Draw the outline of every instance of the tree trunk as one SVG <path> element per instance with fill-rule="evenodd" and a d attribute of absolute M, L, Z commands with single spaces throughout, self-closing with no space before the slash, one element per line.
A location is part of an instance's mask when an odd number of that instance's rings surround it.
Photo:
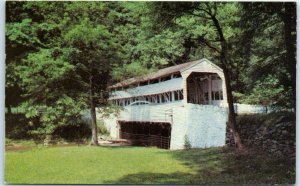
<path fill-rule="evenodd" d="M 288 71 L 291 76 L 291 85 L 293 96 L 293 105 L 292 105 L 296 112 L 296 58 L 295 54 L 296 50 L 295 46 L 296 38 L 297 37 L 293 36 L 292 32 L 296 32 L 296 7 L 295 3 L 289 3 L 291 2 L 287 3 L 284 3 L 284 13 L 281 14 L 281 17 L 284 23 L 284 33 L 286 49 L 287 50 L 286 57 L 286 66 Z"/>
<path fill-rule="evenodd" d="M 244 150 L 244 147 L 241 141 L 239 134 L 236 130 L 236 119 L 235 115 L 233 98 L 232 94 L 231 81 L 227 67 L 223 65 L 224 66 L 223 69 L 225 80 L 226 89 L 228 105 L 229 109 L 228 118 L 229 118 L 228 122 L 229 126 L 229 129 L 232 134 L 234 138 L 235 145 L 239 152 Z"/>
<path fill-rule="evenodd" d="M 236 119 L 235 115 L 233 99 L 232 92 L 231 82 L 229 69 L 230 65 L 228 62 L 227 57 L 227 43 L 223 34 L 223 32 L 218 20 L 215 16 L 211 15 L 212 20 L 219 36 L 221 45 L 221 54 L 220 58 L 222 66 L 225 79 L 227 98 L 229 110 L 228 117 L 229 118 L 228 123 L 230 132 L 233 134 L 235 145 L 238 151 L 241 152 L 245 150 L 244 145 L 243 145 L 238 132 L 236 130 Z"/>
<path fill-rule="evenodd" d="M 7 105 L 7 113 L 8 115 L 12 115 L 11 105 Z"/>
<path fill-rule="evenodd" d="M 97 132 L 97 127 L 96 116 L 95 103 L 93 95 L 94 94 L 93 89 L 93 78 L 92 76 L 90 77 L 89 98 L 90 109 L 91 119 L 92 136 L 92 138 L 90 144 L 91 145 L 98 145 Z"/>

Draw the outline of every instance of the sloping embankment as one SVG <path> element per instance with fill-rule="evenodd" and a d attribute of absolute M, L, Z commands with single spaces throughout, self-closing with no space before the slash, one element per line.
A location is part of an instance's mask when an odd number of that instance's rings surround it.
<path fill-rule="evenodd" d="M 296 148 L 296 118 L 294 113 L 288 112 L 275 112 L 268 114 L 263 114 L 243 115 L 237 116 L 237 129 L 240 134 L 243 143 L 248 146 L 253 147 L 259 148 L 276 156 L 281 156 L 286 155 L 291 156 L 295 156 Z M 226 143 L 231 146 L 234 145 L 233 139 L 231 135 L 227 132 Z"/>

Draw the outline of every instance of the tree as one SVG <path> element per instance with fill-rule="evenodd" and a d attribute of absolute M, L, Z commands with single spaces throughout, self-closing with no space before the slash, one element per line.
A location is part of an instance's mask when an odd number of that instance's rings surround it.
<path fill-rule="evenodd" d="M 33 2 L 19 3 L 16 7 L 24 11 L 26 16 L 15 22 L 8 23 L 9 30 L 7 33 L 7 39 L 12 43 L 9 47 L 18 42 L 17 36 L 27 38 L 28 36 L 22 33 L 22 29 L 26 29 L 26 24 L 35 25 L 31 31 L 38 45 L 25 42 L 31 44 L 32 50 L 26 49 L 20 61 L 16 66 L 16 76 L 20 80 L 18 84 L 24 92 L 25 101 L 21 106 L 26 109 L 26 117 L 39 117 L 43 125 L 34 132 L 41 134 L 51 134 L 59 125 L 66 125 L 75 124 L 79 122 L 81 118 L 81 110 L 90 109 L 91 120 L 92 136 L 91 144 L 97 145 L 97 128 L 95 107 L 105 104 L 108 96 L 105 90 L 109 79 L 112 68 L 119 62 L 122 55 L 122 42 L 120 38 L 121 34 L 118 25 L 123 25 L 124 19 L 118 11 L 123 11 L 123 8 L 116 3 L 96 2 L 41 2 L 37 3 Z M 19 22 L 25 22 L 25 24 L 18 27 Z"/>
<path fill-rule="evenodd" d="M 6 4 L 6 21 L 7 19 L 6 28 L 6 83 L 5 81 L 6 93 L 5 104 L 8 110 L 9 115 L 11 112 L 11 107 L 15 107 L 24 100 L 21 96 L 23 93 L 18 83 L 19 80 L 15 73 L 15 69 L 17 65 L 21 63 L 21 59 L 26 55 L 28 51 L 34 51 L 40 44 L 39 38 L 37 36 L 37 30 L 39 29 L 36 24 L 32 25 L 32 20 L 27 18 L 22 18 L 20 15 L 24 14 L 25 10 L 21 7 L 25 4 L 22 2 L 10 2 Z"/>
<path fill-rule="evenodd" d="M 274 92 L 278 92 L 277 98 L 273 104 L 276 105 L 295 109 L 295 85 L 296 87 L 295 69 L 296 65 L 295 56 L 296 35 L 295 26 L 296 26 L 295 15 L 295 3 L 242 3 L 243 13 L 241 16 L 242 27 L 243 33 L 240 46 L 240 50 L 236 52 L 237 58 L 241 59 L 246 57 L 247 60 L 244 60 L 242 67 L 246 73 L 240 75 L 240 79 L 244 84 L 243 88 L 239 91 L 245 94 L 247 102 L 249 103 L 257 103 L 255 99 L 251 102 L 251 97 L 256 98 L 254 91 L 254 87 L 258 88 L 257 83 L 269 78 L 273 79 L 283 86 L 284 90 L 283 92 L 279 91 L 282 87 L 275 89 L 273 87 Z M 290 31 L 286 31 L 287 27 L 285 22 L 289 22 L 288 27 Z M 285 6 L 290 7 L 288 13 L 287 12 Z M 285 21 L 283 18 L 286 13 L 289 16 L 285 16 Z"/>
<path fill-rule="evenodd" d="M 153 3 L 153 10 L 155 10 L 156 18 L 160 19 L 163 17 L 165 21 L 170 22 L 175 20 L 175 22 L 189 17 L 193 17 L 193 21 L 197 24 L 197 31 L 194 37 L 198 43 L 200 43 L 212 50 L 215 55 L 219 60 L 224 73 L 227 91 L 227 97 L 229 109 L 229 127 L 233 134 L 235 142 L 239 151 L 243 151 L 244 147 L 242 143 L 239 135 L 236 129 L 236 122 L 233 101 L 231 79 L 233 62 L 228 58 L 229 45 L 227 40 L 236 37 L 236 34 L 239 34 L 239 30 L 232 25 L 239 21 L 239 5 L 236 3 L 204 3 L 200 2 L 194 3 L 187 3 L 183 2 L 179 3 L 172 3 L 162 2 L 162 3 Z"/>
<path fill-rule="evenodd" d="M 155 30 L 153 35 L 163 35 L 165 30 L 170 30 L 174 33 L 182 33 L 177 36 L 182 38 L 182 44 L 177 47 L 185 48 L 178 51 L 186 51 L 183 56 L 188 56 L 184 59 L 189 59 L 193 56 L 192 51 L 200 51 L 200 55 L 193 55 L 199 58 L 201 54 L 220 61 L 219 64 L 223 68 L 226 81 L 227 93 L 229 105 L 229 125 L 234 135 L 235 141 L 239 150 L 243 149 L 238 133 L 235 130 L 235 119 L 232 95 L 233 91 L 244 94 L 245 99 L 240 100 L 258 104 L 257 98 L 265 99 L 266 95 L 270 99 L 274 99 L 273 104 L 288 106 L 288 104 L 295 101 L 295 96 L 290 97 L 290 92 L 294 92 L 295 82 L 295 56 L 293 53 L 295 49 L 295 3 L 204 3 L 200 2 L 194 3 L 185 2 L 173 3 L 162 2 L 149 4 L 150 8 L 153 12 L 151 16 L 156 25 Z M 266 83 L 271 91 L 263 91 Z M 285 52 L 284 45 L 292 52 Z M 285 90 L 281 89 L 285 86 Z"/>
<path fill-rule="evenodd" d="M 77 66 L 75 73 L 79 76 L 77 80 L 82 87 L 79 92 L 82 93 L 85 91 L 89 92 L 87 96 L 83 95 L 88 101 L 88 103 L 90 110 L 91 116 L 92 136 L 92 140 L 91 144 L 98 144 L 97 133 L 96 112 L 95 108 L 97 103 L 100 104 L 105 102 L 108 96 L 104 93 L 106 89 L 109 76 L 112 66 L 118 61 L 116 52 L 119 47 L 117 43 L 115 38 L 106 26 L 102 25 L 93 26 L 89 20 L 83 20 L 81 23 L 75 26 L 66 33 L 64 37 L 66 42 L 67 42 L 67 46 L 74 48 L 74 52 L 70 53 L 71 63 Z"/>
<path fill-rule="evenodd" d="M 293 106 L 296 112 L 296 67 L 295 69 L 296 63 L 296 54 L 295 56 L 296 50 L 296 4 L 294 3 L 282 3 L 281 6 L 278 11 L 281 18 L 284 23 L 285 46 L 287 51 L 286 54 L 286 66 L 288 71 L 291 76 L 290 78 L 293 95 Z"/>
<path fill-rule="evenodd" d="M 20 79 L 16 70 L 19 66 L 23 64 L 23 60 L 31 53 L 36 52 L 42 47 L 49 44 L 49 40 L 54 39 L 54 37 L 43 37 L 49 34 L 53 36 L 56 29 L 55 24 L 43 24 L 43 22 L 47 22 L 43 17 L 37 15 L 39 11 L 36 12 L 31 10 L 30 6 L 36 5 L 31 2 L 7 2 L 6 5 L 6 106 L 10 112 L 10 107 L 17 107 L 23 102 L 27 100 L 26 96 L 26 92 L 23 88 Z M 53 7 L 47 8 L 47 3 L 40 3 L 37 7 L 31 9 L 36 10 L 38 6 L 41 10 L 53 12 Z M 28 113 L 27 116 L 32 115 L 34 111 L 31 109 L 27 109 Z M 55 8 L 59 9 L 60 5 Z"/>
<path fill-rule="evenodd" d="M 279 80 L 271 76 L 269 76 L 267 77 L 261 81 L 259 80 L 255 83 L 254 87 L 252 90 L 252 94 L 244 98 L 244 102 L 252 104 L 252 103 L 257 104 L 263 104 L 261 103 L 265 101 L 272 102 L 278 102 L 276 101 L 281 100 L 287 101 L 288 100 L 285 100 L 285 96 L 284 89 L 283 85 L 279 84 Z"/>

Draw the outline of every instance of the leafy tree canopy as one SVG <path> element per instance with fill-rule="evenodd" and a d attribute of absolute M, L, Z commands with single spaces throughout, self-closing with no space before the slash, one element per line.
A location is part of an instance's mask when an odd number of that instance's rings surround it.
<path fill-rule="evenodd" d="M 228 62 L 227 66 L 232 88 L 237 96 L 235 101 L 254 104 L 258 104 L 263 99 L 267 98 L 275 104 L 291 107 L 295 107 L 295 70 L 296 20 L 295 3 L 250 3 L 232 2 L 228 3 L 212 2 L 71 2 L 6 2 L 6 25 L 6 104 L 8 108 L 18 106 L 26 108 L 26 117 L 39 117 L 43 125 L 39 128 L 37 133 L 51 133 L 58 125 L 78 123 L 80 119 L 79 114 L 82 110 L 89 109 L 93 118 L 92 127 L 95 122 L 94 107 L 107 104 L 108 93 L 106 89 L 107 85 L 128 78 L 145 74 L 161 68 L 205 57 L 222 66 L 220 55 L 224 46 L 220 44 L 221 38 L 213 18 L 218 20 L 226 45 L 227 58 Z"/>

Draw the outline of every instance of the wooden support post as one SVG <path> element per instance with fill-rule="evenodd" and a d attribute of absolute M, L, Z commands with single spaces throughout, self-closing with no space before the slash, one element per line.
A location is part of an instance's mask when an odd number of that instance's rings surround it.
<path fill-rule="evenodd" d="M 208 93 L 209 103 L 211 106 L 212 102 L 212 84 L 211 75 L 209 75 L 208 78 Z"/>
<path fill-rule="evenodd" d="M 169 102 L 170 101 L 170 97 L 169 93 L 165 93 L 165 96 L 167 101 L 165 102 Z"/>
<path fill-rule="evenodd" d="M 187 77 L 184 77 L 183 75 L 183 103 L 186 104 L 188 103 L 187 96 L 188 95 L 187 90 Z"/>
<path fill-rule="evenodd" d="M 197 78 L 195 78 L 193 79 L 194 87 L 194 96 L 195 94 L 194 99 L 194 104 L 199 104 L 198 100 L 199 94 L 197 84 Z"/>
<path fill-rule="evenodd" d="M 172 96 L 171 101 L 175 101 L 175 91 L 172 91 L 171 94 L 171 98 Z"/>
<path fill-rule="evenodd" d="M 117 135 L 120 140 L 122 138 L 121 133 L 121 122 L 118 121 L 117 124 L 118 130 L 117 130 L 119 134 Z"/>

